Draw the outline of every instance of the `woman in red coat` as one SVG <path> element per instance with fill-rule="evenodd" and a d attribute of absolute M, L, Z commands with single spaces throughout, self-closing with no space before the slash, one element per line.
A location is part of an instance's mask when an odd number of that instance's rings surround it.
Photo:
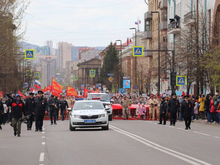
<path fill-rule="evenodd" d="M 212 122 L 215 122 L 215 110 L 214 103 L 213 99 L 210 100 L 210 104 L 211 110 L 210 108 L 211 118 Z"/>

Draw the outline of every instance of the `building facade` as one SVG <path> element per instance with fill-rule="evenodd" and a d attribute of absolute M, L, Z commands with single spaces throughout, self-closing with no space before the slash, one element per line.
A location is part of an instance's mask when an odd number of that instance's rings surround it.
<path fill-rule="evenodd" d="M 72 60 L 72 56 L 71 52 L 72 48 L 72 44 L 71 44 L 64 42 L 59 42 L 58 45 L 58 68 L 61 69 L 65 69 L 66 67 L 66 63 L 67 61 L 71 61 Z"/>
<path fill-rule="evenodd" d="M 92 49 L 81 53 L 81 60 L 89 60 L 93 58 L 97 58 L 95 57 L 99 58 L 99 54 L 101 53 L 101 50 L 96 50 Z"/>

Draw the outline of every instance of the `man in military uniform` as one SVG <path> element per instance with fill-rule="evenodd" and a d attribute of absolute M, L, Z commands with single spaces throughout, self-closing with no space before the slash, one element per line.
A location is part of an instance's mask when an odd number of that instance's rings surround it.
<path fill-rule="evenodd" d="M 38 91 L 38 96 L 39 97 L 35 98 L 34 102 L 35 100 L 35 108 L 36 124 L 35 122 L 36 126 L 36 131 L 35 129 L 36 133 L 38 130 L 42 132 L 43 120 L 45 115 L 45 111 L 47 111 L 47 101 L 44 97 L 43 99 L 43 93 L 42 91 Z"/>
<path fill-rule="evenodd" d="M 123 102 L 122 100 L 123 113 L 124 121 L 126 117 L 127 121 L 128 119 L 129 112 L 128 107 L 130 106 L 131 102 L 127 100 L 127 98 L 125 95 Z"/>
<path fill-rule="evenodd" d="M 189 100 L 189 96 L 185 96 L 185 99 L 182 104 L 182 110 L 181 108 L 183 119 L 184 117 L 185 123 L 185 129 L 187 130 L 192 128 L 190 126 L 191 122 L 191 118 L 193 114 L 193 103 Z"/>
<path fill-rule="evenodd" d="M 179 107 L 179 102 L 176 97 L 176 96 L 175 92 L 173 95 L 172 93 L 172 97 L 169 101 L 168 106 L 169 109 L 168 110 L 170 113 L 170 126 L 173 126 L 171 125 L 175 126 L 176 121 L 176 117 L 177 111 Z"/>
<path fill-rule="evenodd" d="M 51 95 L 51 97 L 48 102 L 49 107 L 50 109 L 50 113 L 51 125 L 53 125 L 53 123 L 56 125 L 57 124 L 56 121 L 57 116 L 56 111 L 57 113 L 56 107 L 57 109 L 57 103 L 54 97 L 54 95 Z M 53 116 L 54 117 L 54 123 L 53 121 Z"/>
<path fill-rule="evenodd" d="M 149 119 L 154 120 L 155 118 L 155 106 L 157 106 L 157 103 L 155 99 L 153 99 L 154 95 L 151 95 L 150 99 L 148 100 L 149 110 Z"/>
<path fill-rule="evenodd" d="M 27 130 L 31 130 L 32 129 L 32 125 L 34 120 L 34 114 L 35 106 L 34 97 L 34 93 L 30 92 L 32 93 L 29 93 L 29 98 L 26 99 L 25 104 L 25 110 L 27 117 Z"/>
<path fill-rule="evenodd" d="M 62 117 L 62 121 L 64 121 L 64 117 L 66 109 L 66 106 L 68 108 L 67 100 L 66 102 L 64 95 L 60 101 L 60 104 Z"/>
<path fill-rule="evenodd" d="M 164 120 L 164 124 L 162 125 L 166 125 L 166 116 L 167 108 L 167 104 L 163 97 L 161 97 L 160 109 L 160 113 L 159 122 L 158 124 L 162 124 L 162 118 Z"/>

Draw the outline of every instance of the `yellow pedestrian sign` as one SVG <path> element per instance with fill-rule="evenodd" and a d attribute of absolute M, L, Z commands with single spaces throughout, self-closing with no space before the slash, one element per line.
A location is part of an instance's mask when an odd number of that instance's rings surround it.
<path fill-rule="evenodd" d="M 34 77 L 36 78 L 40 77 L 40 73 L 38 72 L 34 72 Z"/>
<path fill-rule="evenodd" d="M 35 50 L 33 49 L 26 49 L 25 52 L 25 59 L 31 60 L 29 59 L 35 59 Z"/>
<path fill-rule="evenodd" d="M 133 57 L 143 57 L 144 55 L 143 49 L 144 50 L 143 46 L 134 46 L 133 49 Z"/>
<path fill-rule="evenodd" d="M 27 77 L 31 77 L 32 75 L 32 71 L 30 70 L 26 70 L 26 75 Z"/>
<path fill-rule="evenodd" d="M 90 70 L 89 74 L 90 76 L 90 78 L 94 78 L 96 75 L 96 70 Z"/>

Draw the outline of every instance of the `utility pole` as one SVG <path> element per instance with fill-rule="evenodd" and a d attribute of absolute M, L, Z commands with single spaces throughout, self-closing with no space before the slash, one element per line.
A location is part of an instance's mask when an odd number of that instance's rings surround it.
<path fill-rule="evenodd" d="M 196 27 L 196 45 L 197 49 L 196 47 L 197 59 L 197 74 L 196 78 L 197 90 L 197 96 L 199 96 L 199 79 L 200 73 L 199 68 L 200 70 L 199 63 L 199 0 L 197 0 L 197 6 L 196 4 L 197 12 Z"/>
<path fill-rule="evenodd" d="M 123 87 L 123 82 L 122 84 L 123 80 L 122 69 L 122 40 L 117 40 L 115 41 L 120 41 L 120 51 L 121 55 L 120 56 L 120 73 L 119 84 L 121 85 L 119 85 L 122 89 Z"/>

